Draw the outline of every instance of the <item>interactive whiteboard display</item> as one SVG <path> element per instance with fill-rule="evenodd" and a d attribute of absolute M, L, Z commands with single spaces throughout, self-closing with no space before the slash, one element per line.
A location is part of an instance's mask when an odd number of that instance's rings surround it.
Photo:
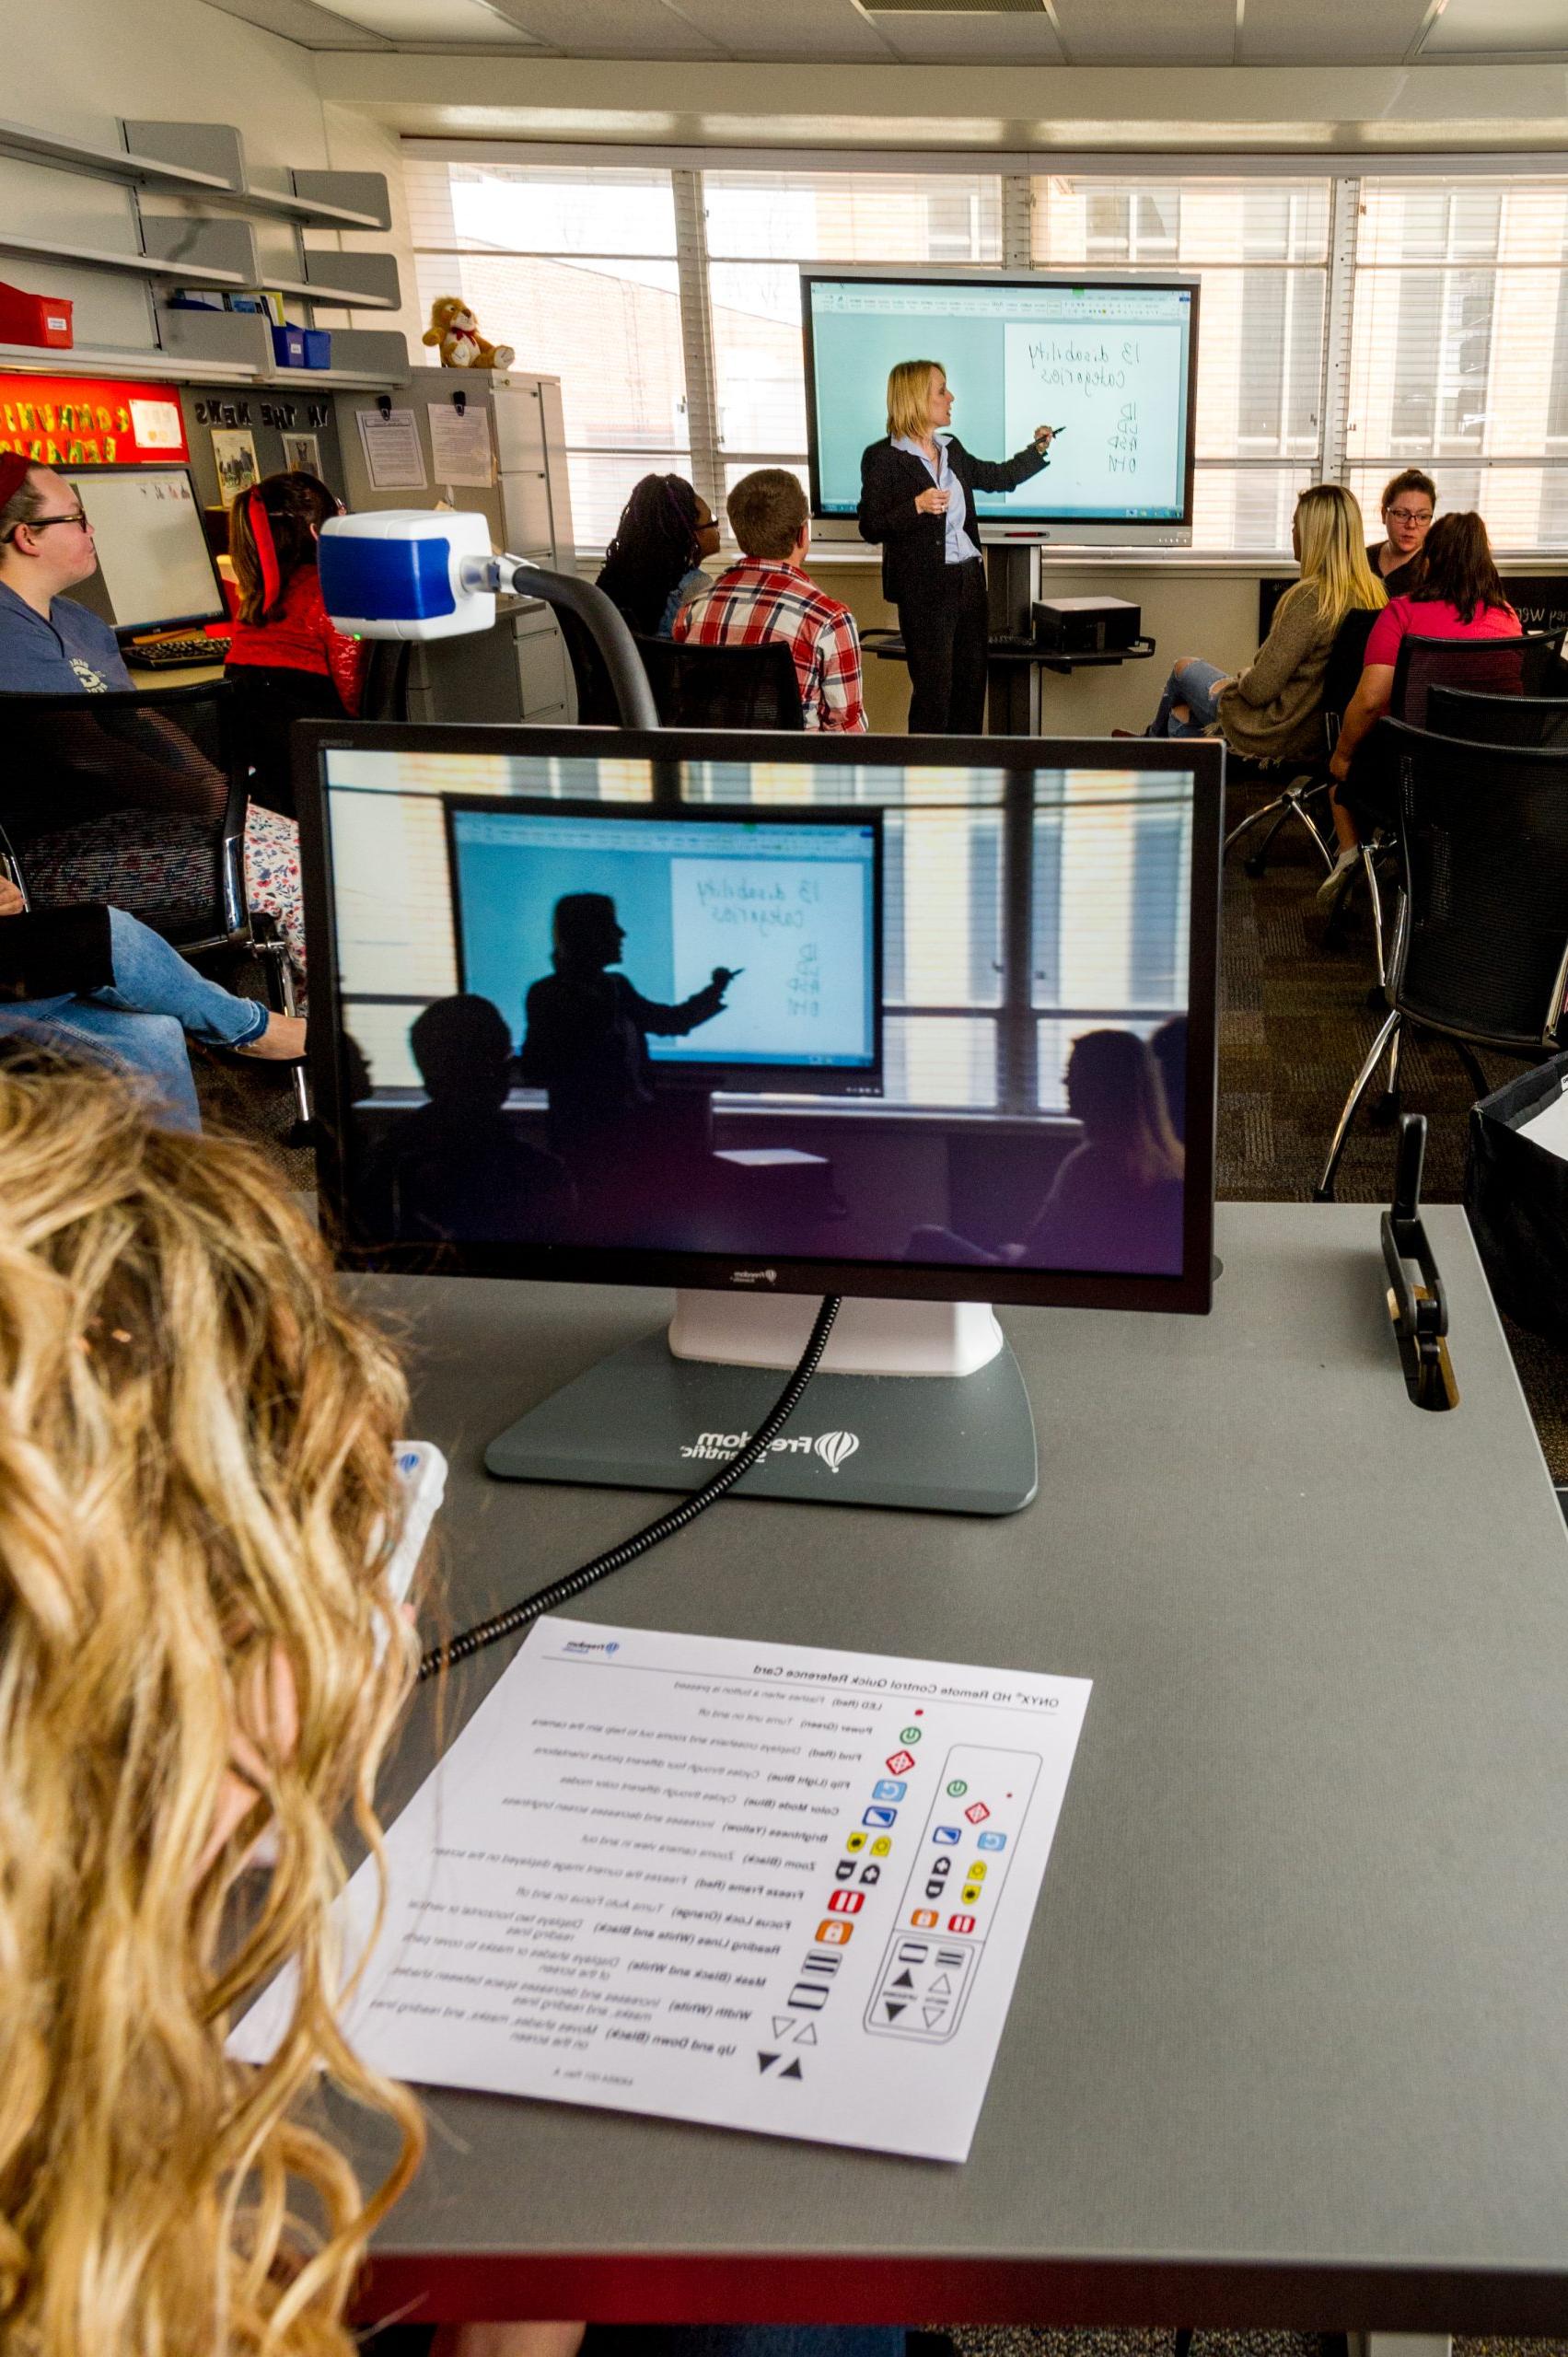
<path fill-rule="evenodd" d="M 1060 429 L 1046 469 L 1010 493 L 977 493 L 980 518 L 1082 525 L 1102 538 L 1108 526 L 1134 540 L 1191 525 L 1192 405 L 1199 296 L 1195 284 L 1010 279 L 966 280 L 829 275 L 802 272 L 814 507 L 820 516 L 854 516 L 859 501 L 861 454 L 886 433 L 887 374 L 900 361 L 924 356 L 943 366 L 955 399 L 951 431 L 979 458 L 1001 460 L 1026 447 L 1040 424 Z"/>

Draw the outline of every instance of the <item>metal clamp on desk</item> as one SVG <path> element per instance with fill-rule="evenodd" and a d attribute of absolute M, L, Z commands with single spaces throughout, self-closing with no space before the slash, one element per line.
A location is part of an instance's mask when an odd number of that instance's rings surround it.
<path fill-rule="evenodd" d="M 1425 1116 L 1407 1115 L 1401 1120 L 1393 1204 L 1381 1217 L 1382 1251 L 1390 1281 L 1387 1296 L 1409 1395 L 1417 1406 L 1436 1411 L 1457 1407 L 1459 1398 L 1447 1350 L 1448 1313 L 1445 1288 L 1421 1216 L 1420 1194 L 1426 1138 Z M 1410 1275 L 1412 1262 L 1421 1274 L 1419 1284 Z"/>

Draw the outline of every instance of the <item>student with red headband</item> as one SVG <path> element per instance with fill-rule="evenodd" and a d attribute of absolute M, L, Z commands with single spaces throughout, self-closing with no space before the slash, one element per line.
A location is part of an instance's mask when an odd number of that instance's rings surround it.
<path fill-rule="evenodd" d="M 26 861 L 29 891 L 39 906 L 100 900 L 151 911 L 200 906 L 212 892 L 215 832 L 226 799 L 227 782 L 181 731 L 150 709 L 114 714 L 100 727 L 50 721 L 45 747 L 35 749 L 14 726 L 6 732 L 11 761 L 0 807 L 0 819 Z M 0 694 L 68 696 L 132 691 L 134 686 L 110 627 L 63 593 L 88 578 L 98 567 L 91 524 L 72 486 L 59 473 L 16 452 L 0 452 Z M 268 808 L 251 807 L 245 834 L 246 892 L 250 907 L 274 915 L 302 974 L 304 947 L 296 830 Z"/>
<path fill-rule="evenodd" d="M 338 719 L 358 714 L 368 648 L 335 630 L 324 608 L 317 570 L 317 540 L 322 522 L 342 509 L 326 484 L 307 472 L 288 472 L 266 477 L 237 498 L 230 512 L 230 554 L 241 601 L 226 668 L 243 700 L 244 721 L 254 768 L 252 793 L 270 808 L 294 814 L 288 729 L 295 719 Z"/>

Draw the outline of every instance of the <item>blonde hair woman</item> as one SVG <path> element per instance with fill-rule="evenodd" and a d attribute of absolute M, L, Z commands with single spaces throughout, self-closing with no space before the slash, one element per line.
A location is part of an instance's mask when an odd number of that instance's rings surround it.
<path fill-rule="evenodd" d="M 322 1247 L 248 1148 L 150 1128 L 129 1088 L 100 1071 L 0 1068 L 0 2344 L 32 2356 L 352 2357 L 343 2312 L 367 2235 L 415 2172 L 423 2143 L 413 2098 L 360 2064 L 332 2019 L 331 1902 L 344 1880 L 333 1827 L 345 1806 L 374 1851 L 377 1766 L 413 1675 L 413 1639 L 384 1584 L 398 1522 L 390 1447 L 405 1421 L 405 1388 L 388 1346 L 341 1300 Z M 385 2182 L 363 2195 L 343 2156 L 301 2114 L 322 2073 L 363 2107 L 397 2123 L 401 2149 Z M 272 2062 L 255 2070 L 226 2060 L 223 2041 L 234 2014 L 286 1957 L 298 1961 L 300 1995 L 291 2028 Z M 263 1899 L 237 1933 L 224 1915 L 228 1887 L 269 1822 L 278 1853 Z"/>
<path fill-rule="evenodd" d="M 916 358 L 895 365 L 887 382 L 887 436 L 864 451 L 858 523 L 863 539 L 881 545 L 883 594 L 896 607 L 911 678 L 910 731 L 977 736 L 983 726 L 988 638 L 987 598 L 974 492 L 1008 492 L 1043 470 L 1055 428 L 1037 426 L 1029 447 L 1004 462 L 974 458 L 949 430 L 955 398 L 939 362 Z"/>
<path fill-rule="evenodd" d="M 1233 677 L 1197 657 L 1179 657 L 1172 668 L 1150 736 L 1220 733 L 1233 751 L 1258 760 L 1307 758 L 1321 751 L 1321 713 L 1329 658 L 1341 627 L 1353 612 L 1372 617 L 1386 603 L 1386 593 L 1368 564 L 1361 510 L 1353 494 L 1338 484 L 1317 484 L 1300 494 L 1293 519 L 1292 542 L 1302 577 L 1279 599 L 1266 640 L 1247 669 Z"/>

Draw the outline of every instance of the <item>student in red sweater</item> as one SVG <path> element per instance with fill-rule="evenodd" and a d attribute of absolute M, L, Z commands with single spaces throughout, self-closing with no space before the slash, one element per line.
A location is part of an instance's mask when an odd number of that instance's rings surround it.
<path fill-rule="evenodd" d="M 273 809 L 295 815 L 289 746 L 290 723 L 297 719 L 337 719 L 358 713 L 368 648 L 334 630 L 323 605 L 317 570 L 317 540 L 323 521 L 343 510 L 326 484 L 306 472 L 289 472 L 265 477 L 236 499 L 230 513 L 230 553 L 241 602 L 226 668 L 242 702 L 242 726 L 249 734 L 254 763 L 253 797 Z"/>

